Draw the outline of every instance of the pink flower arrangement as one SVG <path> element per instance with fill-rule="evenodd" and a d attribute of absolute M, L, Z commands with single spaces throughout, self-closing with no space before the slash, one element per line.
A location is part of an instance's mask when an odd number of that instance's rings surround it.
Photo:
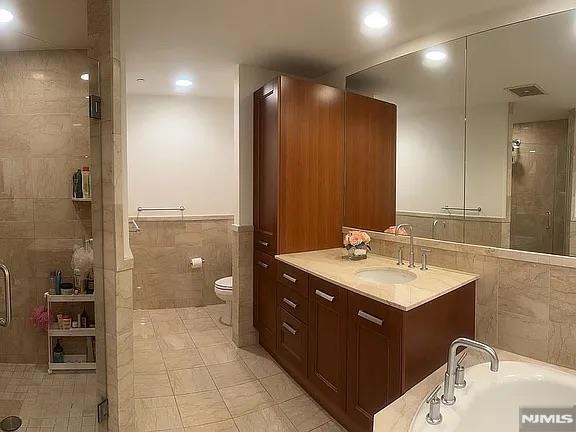
<path fill-rule="evenodd" d="M 344 237 L 344 245 L 347 250 L 353 247 L 365 246 L 366 248 L 370 249 L 369 243 L 371 240 L 370 236 L 366 232 L 360 231 L 351 231 Z"/>
<path fill-rule="evenodd" d="M 38 305 L 33 309 L 31 319 L 30 317 L 32 323 L 35 328 L 42 331 L 46 331 L 49 326 L 49 322 L 50 322 L 47 309 L 45 305 Z"/>

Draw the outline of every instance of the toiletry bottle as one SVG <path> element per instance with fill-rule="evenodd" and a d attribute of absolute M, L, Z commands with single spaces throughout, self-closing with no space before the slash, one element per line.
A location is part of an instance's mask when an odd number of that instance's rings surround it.
<path fill-rule="evenodd" d="M 57 339 L 57 342 L 53 350 L 53 362 L 56 363 L 64 363 L 64 350 L 60 343 L 60 339 Z"/>
<path fill-rule="evenodd" d="M 79 294 L 81 290 L 81 273 L 80 269 L 74 269 L 74 294 Z"/>
<path fill-rule="evenodd" d="M 79 169 L 74 173 L 73 178 L 73 197 L 76 198 L 83 198 L 82 183 L 82 171 Z"/>
<path fill-rule="evenodd" d="M 56 293 L 56 277 L 55 272 L 51 272 L 50 275 L 50 287 L 49 294 L 51 295 L 55 295 Z"/>
<path fill-rule="evenodd" d="M 81 315 L 80 324 L 81 324 L 80 327 L 83 328 L 88 328 L 88 315 L 85 308 L 84 309 Z"/>
<path fill-rule="evenodd" d="M 86 198 L 91 198 L 91 179 L 90 170 L 88 166 L 84 166 L 82 169 L 82 187 L 83 197 Z"/>
<path fill-rule="evenodd" d="M 59 269 L 56 273 L 55 278 L 55 289 L 56 295 L 60 295 L 61 293 L 62 274 L 62 273 Z"/>

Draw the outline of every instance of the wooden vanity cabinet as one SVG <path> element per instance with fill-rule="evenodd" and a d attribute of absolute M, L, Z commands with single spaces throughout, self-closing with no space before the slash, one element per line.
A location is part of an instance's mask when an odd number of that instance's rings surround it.
<path fill-rule="evenodd" d="M 475 282 L 471 283 L 408 311 L 404 311 L 338 286 L 279 261 L 276 267 L 276 281 L 275 326 L 269 322 L 273 314 L 268 304 L 265 320 L 260 310 L 259 328 L 262 344 L 311 396 L 351 432 L 371 431 L 374 415 L 446 362 L 449 344 L 458 337 L 474 337 Z M 270 349 L 270 334 L 276 328 L 276 350 Z M 262 279 L 258 279 L 258 290 L 262 285 Z M 267 275 L 266 284 L 271 283 Z"/>

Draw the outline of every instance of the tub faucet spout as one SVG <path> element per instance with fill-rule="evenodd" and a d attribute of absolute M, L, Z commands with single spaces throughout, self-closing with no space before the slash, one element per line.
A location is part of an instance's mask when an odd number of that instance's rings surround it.
<path fill-rule="evenodd" d="M 467 338 L 457 338 L 450 345 L 447 367 L 444 382 L 444 393 L 442 397 L 442 402 L 446 405 L 453 405 L 456 399 L 454 395 L 456 377 L 457 359 L 456 361 L 457 349 L 460 347 L 472 348 L 483 352 L 487 354 L 490 360 L 490 370 L 493 372 L 498 372 L 499 366 L 499 361 L 498 356 L 494 348 L 486 344 Z"/>

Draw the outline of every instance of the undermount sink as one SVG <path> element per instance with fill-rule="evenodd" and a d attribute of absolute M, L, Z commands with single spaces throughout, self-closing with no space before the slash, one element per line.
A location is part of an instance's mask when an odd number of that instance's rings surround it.
<path fill-rule="evenodd" d="M 374 268 L 358 271 L 356 274 L 359 278 L 365 281 L 378 283 L 399 284 L 407 283 L 416 279 L 416 275 L 409 271 L 394 268 L 384 267 Z"/>

